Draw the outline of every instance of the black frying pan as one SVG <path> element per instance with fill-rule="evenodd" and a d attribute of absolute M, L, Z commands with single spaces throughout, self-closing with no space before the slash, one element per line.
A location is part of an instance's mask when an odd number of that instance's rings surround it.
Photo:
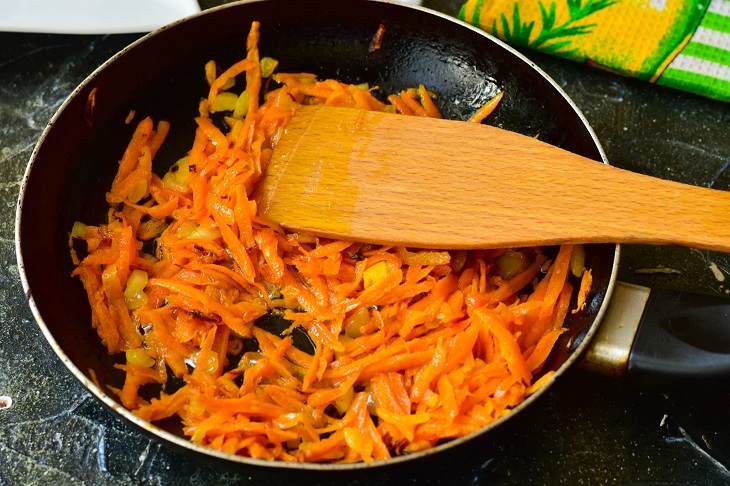
<path fill-rule="evenodd" d="M 90 369 L 102 383 L 120 386 L 122 378 L 91 327 L 87 299 L 80 283 L 70 278 L 72 267 L 68 250 L 68 233 L 74 221 L 104 222 L 107 208 L 104 197 L 135 124 L 124 124 L 129 110 L 172 122 L 171 134 L 156 159 L 158 174 L 184 154 L 194 134 L 198 99 L 207 92 L 202 66 L 211 58 L 224 67 L 245 56 L 245 39 L 252 20 L 261 21 L 260 53 L 280 60 L 279 71 L 307 71 L 353 83 L 367 82 L 380 87 L 381 95 L 423 83 L 439 95 L 439 104 L 445 116 L 463 120 L 500 89 L 506 95 L 489 123 L 528 135 L 539 134 L 541 139 L 597 161 L 606 161 L 597 139 L 580 112 L 557 85 L 523 56 L 482 32 L 446 16 L 423 9 L 365 0 L 274 0 L 242 3 L 217 8 L 153 33 L 130 46 L 91 75 L 62 106 L 42 136 L 32 156 L 20 195 L 16 224 L 19 268 L 31 309 L 50 344 L 69 370 L 102 402 L 129 421 L 164 442 L 203 459 L 245 470 L 246 474 L 324 480 L 387 477 L 394 468 L 420 468 L 434 457 L 458 457 L 487 440 L 492 430 L 531 404 L 546 388 L 527 399 L 513 413 L 476 434 L 438 446 L 428 451 L 372 465 L 298 465 L 264 462 L 220 453 L 188 443 L 174 423 L 155 426 L 142 422 L 91 381 Z M 568 316 L 569 331 L 549 360 L 548 368 L 561 373 L 578 358 L 596 331 L 614 284 L 619 249 L 614 245 L 586 246 L 587 266 L 594 271 L 594 286 L 586 312 Z M 370 41 L 381 23 L 386 29 L 381 48 L 369 53 Z M 453 177 L 458 177 L 458 161 L 454 161 Z M 93 92 L 93 111 L 88 101 Z"/>

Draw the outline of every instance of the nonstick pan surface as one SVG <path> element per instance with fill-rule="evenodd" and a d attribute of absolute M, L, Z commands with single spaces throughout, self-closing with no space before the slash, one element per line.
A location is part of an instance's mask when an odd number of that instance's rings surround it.
<path fill-rule="evenodd" d="M 88 303 L 81 284 L 69 276 L 73 268 L 68 249 L 68 234 L 75 220 L 96 224 L 105 221 L 107 206 L 104 197 L 135 124 L 124 124 L 129 112 L 171 122 L 171 133 L 155 160 L 160 174 L 185 153 L 194 134 L 198 100 L 207 90 L 202 66 L 211 58 L 224 67 L 245 56 L 245 39 L 252 20 L 261 21 L 260 55 L 277 58 L 281 72 L 306 71 L 352 83 L 367 82 L 385 94 L 422 83 L 439 96 L 438 103 L 446 118 L 465 119 L 498 91 L 505 91 L 504 99 L 488 123 L 532 136 L 601 162 L 605 160 L 598 140 L 579 111 L 558 86 L 527 59 L 495 39 L 452 18 L 425 9 L 378 1 L 273 0 L 238 3 L 217 8 L 150 34 L 117 55 L 88 77 L 61 107 L 41 137 L 31 158 L 21 190 L 16 224 L 19 267 L 29 304 L 47 340 L 70 371 L 100 400 L 130 422 L 164 442 L 203 459 L 235 467 L 283 473 L 301 479 L 300 473 L 337 475 L 426 460 L 433 455 L 457 452 L 476 437 L 470 436 L 438 446 L 426 452 L 392 459 L 383 464 L 325 465 L 271 463 L 218 453 L 192 444 L 182 437 L 176 423 L 151 425 L 139 420 L 90 379 L 93 373 L 103 385 L 120 386 L 121 373 L 113 368 L 114 358 L 107 355 L 91 325 Z M 614 282 L 618 251 L 616 245 L 589 245 L 586 265 L 594 271 L 594 288 L 585 313 L 571 315 L 566 323 L 570 330 L 550 359 L 549 368 L 561 372 L 570 365 L 588 342 L 601 316 Z M 386 31 L 380 49 L 370 52 L 371 39 L 382 23 Z M 515 409 L 508 419 L 537 399 L 546 387 Z M 474 435 L 488 435 L 503 419 Z M 458 161 L 453 161 L 452 177 L 459 177 Z"/>

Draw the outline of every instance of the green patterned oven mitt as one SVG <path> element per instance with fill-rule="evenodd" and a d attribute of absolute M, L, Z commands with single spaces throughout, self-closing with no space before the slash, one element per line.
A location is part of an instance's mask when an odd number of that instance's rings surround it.
<path fill-rule="evenodd" d="M 461 7 L 460 18 L 516 46 L 522 46 L 567 58 L 636 78 L 730 102 L 730 0 L 469 0 Z"/>

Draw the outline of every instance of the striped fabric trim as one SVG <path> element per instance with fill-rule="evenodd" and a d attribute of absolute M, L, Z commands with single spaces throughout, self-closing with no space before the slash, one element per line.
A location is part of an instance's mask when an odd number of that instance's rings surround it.
<path fill-rule="evenodd" d="M 708 8 L 707 12 L 710 12 L 725 16 L 730 16 L 730 2 L 726 1 L 720 1 L 718 2 L 711 2 Z"/>
<path fill-rule="evenodd" d="M 723 15 L 713 12 L 707 12 L 703 18 L 700 25 L 712 30 L 722 32 L 730 32 L 730 26 L 727 22 L 728 15 Z"/>
<path fill-rule="evenodd" d="M 692 72 L 668 68 L 659 80 L 657 84 L 661 84 L 667 86 L 692 92 L 703 94 L 725 101 L 730 101 L 730 82 L 710 76 L 698 74 Z M 667 80 L 663 79 L 666 75 Z"/>
<path fill-rule="evenodd" d="M 712 46 L 714 47 L 728 49 L 730 48 L 730 33 L 726 33 L 716 29 L 712 29 L 705 27 L 701 24 L 697 29 L 691 39 L 690 44 L 696 44 Z M 729 17 L 724 17 L 730 28 L 730 21 L 728 21 Z"/>
<path fill-rule="evenodd" d="M 730 66 L 730 51 L 726 50 L 722 48 L 704 44 L 693 44 L 685 47 L 682 53 L 683 56 L 696 58 L 721 64 L 728 66 Z"/>
<path fill-rule="evenodd" d="M 658 84 L 696 92 L 730 102 L 730 0 L 712 0 L 697 29 L 687 44 L 668 66 L 657 81 Z"/>
<path fill-rule="evenodd" d="M 686 55 L 683 53 L 676 57 L 669 67 L 671 69 L 676 69 L 706 76 L 710 76 L 728 81 L 730 81 L 730 66 Z M 730 52 L 724 51 L 729 54 Z"/>

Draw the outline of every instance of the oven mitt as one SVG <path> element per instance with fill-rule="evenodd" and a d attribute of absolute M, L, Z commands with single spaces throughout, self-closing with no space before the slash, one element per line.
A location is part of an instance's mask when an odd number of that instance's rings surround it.
<path fill-rule="evenodd" d="M 460 18 L 516 46 L 526 47 L 563 57 L 624 75 L 730 102 L 730 0 L 469 0 L 460 8 Z"/>

